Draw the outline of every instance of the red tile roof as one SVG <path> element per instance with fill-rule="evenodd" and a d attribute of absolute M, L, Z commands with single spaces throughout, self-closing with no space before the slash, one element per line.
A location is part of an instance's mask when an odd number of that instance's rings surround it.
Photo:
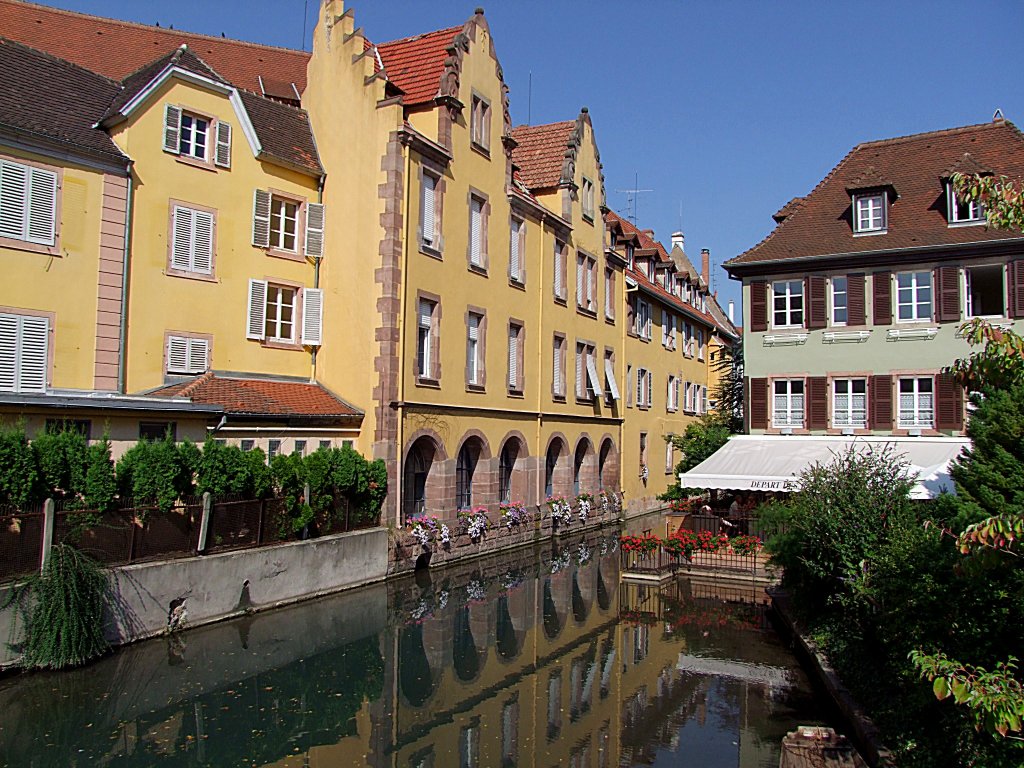
<path fill-rule="evenodd" d="M 166 386 L 149 393 L 154 396 L 188 398 L 194 403 L 221 405 L 228 415 L 304 417 L 360 417 L 362 413 L 318 384 L 302 382 L 249 378 L 237 378 L 208 372 L 188 381 Z"/>
<path fill-rule="evenodd" d="M 388 79 L 404 92 L 404 104 L 410 106 L 430 102 L 438 95 L 448 47 L 462 30 L 461 25 L 398 40 L 378 44 L 377 49 Z"/>
<path fill-rule="evenodd" d="M 310 56 L 307 52 L 151 26 L 68 11 L 16 0 L 0 0 L 0 34 L 34 48 L 45 51 L 113 79 L 119 80 L 185 43 L 222 76 L 237 86 L 261 94 L 258 76 L 269 77 L 276 81 L 294 82 L 301 94 L 306 85 L 306 69 Z"/>
<path fill-rule="evenodd" d="M 1016 179 L 1024 178 L 1024 135 L 1010 122 L 1000 119 L 988 123 L 864 143 L 855 147 L 807 196 L 784 206 L 776 216 L 787 214 L 770 235 L 751 249 L 725 263 L 727 267 L 793 259 L 933 247 L 1021 238 L 1019 233 L 1009 233 L 984 226 L 948 227 L 945 180 L 951 169 L 984 169 Z M 866 185 L 892 185 L 896 199 L 889 202 L 887 233 L 865 237 L 855 237 L 852 230 L 850 190 Z"/>
<path fill-rule="evenodd" d="M 561 179 L 564 161 L 572 132 L 576 125 L 576 121 L 565 121 L 541 125 L 528 125 L 518 126 L 512 129 L 512 137 L 518 144 L 512 151 L 513 164 L 519 167 L 522 180 L 531 189 L 542 189 L 556 187 Z"/>

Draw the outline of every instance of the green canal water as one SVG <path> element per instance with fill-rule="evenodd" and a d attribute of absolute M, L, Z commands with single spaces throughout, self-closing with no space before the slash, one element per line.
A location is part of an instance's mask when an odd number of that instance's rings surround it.
<path fill-rule="evenodd" d="M 539 548 L 518 551 L 137 644 L 77 671 L 12 676 L 0 681 L 0 764 L 8 766 L 312 766 L 387 766 L 417 768 L 452 766 L 701 766 L 777 767 L 782 737 L 799 724 L 821 723 L 827 712 L 784 643 L 773 632 L 762 593 L 750 586 L 728 587 L 684 576 L 657 587 L 621 579 L 617 533 L 597 533 Z"/>

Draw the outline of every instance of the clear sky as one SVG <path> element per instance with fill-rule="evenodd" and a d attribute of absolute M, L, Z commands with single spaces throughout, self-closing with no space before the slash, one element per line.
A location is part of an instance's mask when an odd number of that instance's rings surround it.
<path fill-rule="evenodd" d="M 627 215 L 627 188 L 651 189 L 635 196 L 639 226 L 653 228 L 664 244 L 681 224 L 688 254 L 699 264 L 700 248 L 710 248 L 715 266 L 754 245 L 774 227 L 771 215 L 793 196 L 805 194 L 858 142 L 988 121 L 996 108 L 1024 127 L 1024 4 L 1018 0 L 839 1 L 618 0 L 491 0 L 483 3 L 508 85 L 514 125 L 573 119 L 584 104 L 590 108 L 602 157 L 609 206 Z M 319 5 L 318 0 L 176 0 L 172 4 L 133 0 L 50 0 L 51 5 L 141 22 L 295 48 L 303 47 L 303 9 L 307 6 L 306 48 Z M 373 41 L 391 40 L 462 23 L 482 0 L 351 0 L 357 23 Z M 738 296 L 738 285 L 717 268 L 712 277 L 723 306 Z"/>

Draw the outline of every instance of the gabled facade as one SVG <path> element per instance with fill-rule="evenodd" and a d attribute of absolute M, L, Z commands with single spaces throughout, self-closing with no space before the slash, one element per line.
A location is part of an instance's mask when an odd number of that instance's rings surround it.
<path fill-rule="evenodd" d="M 940 370 L 969 351 L 957 330 L 961 323 L 977 316 L 1019 331 L 1024 313 L 1024 236 L 988 227 L 980 207 L 958 201 L 949 184 L 955 171 L 1024 177 L 1024 138 L 1015 126 L 1001 118 L 989 123 L 857 145 L 808 196 L 794 199 L 773 216 L 779 225 L 763 242 L 725 264 L 730 276 L 743 282 L 745 367 L 748 378 L 747 419 L 751 433 L 879 435 L 960 435 L 964 426 L 963 392 Z"/>

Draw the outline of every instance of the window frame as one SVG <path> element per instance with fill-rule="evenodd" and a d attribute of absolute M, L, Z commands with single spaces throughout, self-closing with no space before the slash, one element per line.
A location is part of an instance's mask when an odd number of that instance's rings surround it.
<path fill-rule="evenodd" d="M 472 391 L 484 391 L 486 386 L 486 331 L 487 319 L 486 310 L 480 307 L 470 306 L 466 312 L 466 387 Z M 472 318 L 477 318 L 475 341 L 472 337 Z M 474 356 L 471 364 L 471 349 Z"/>
<path fill-rule="evenodd" d="M 167 330 L 164 334 L 164 343 L 163 348 L 164 352 L 163 369 L 164 374 L 170 376 L 188 376 L 199 375 L 212 368 L 213 350 L 213 335 Z M 173 339 L 184 340 L 186 343 L 186 350 L 187 370 L 171 370 L 171 360 L 170 347 Z M 203 342 L 206 347 L 206 364 L 201 370 L 191 365 L 193 342 Z"/>
<path fill-rule="evenodd" d="M 949 226 L 972 226 L 983 225 L 988 222 L 983 203 L 979 200 L 966 201 L 967 218 L 959 218 L 959 209 L 961 204 L 956 193 L 955 187 L 951 181 L 946 182 L 947 221 Z"/>
<path fill-rule="evenodd" d="M 508 370 L 506 379 L 507 395 L 514 397 L 523 397 L 525 385 L 524 377 L 525 327 L 524 321 L 516 318 L 510 318 L 507 326 L 509 347 L 506 358 Z M 513 343 L 515 344 L 516 354 L 515 363 L 513 371 L 512 353 Z M 515 329 L 515 335 L 513 339 L 513 329 Z"/>
<path fill-rule="evenodd" d="M 888 222 L 888 190 L 875 190 L 857 193 L 852 196 L 853 219 L 854 235 L 860 235 L 883 234 L 887 232 Z M 869 203 L 875 199 L 879 200 L 878 219 L 878 226 L 872 225 L 875 219 L 873 206 Z M 867 217 L 867 224 L 863 225 L 862 207 L 866 209 Z"/>
<path fill-rule="evenodd" d="M 849 281 L 847 275 L 837 275 L 829 278 L 829 301 L 828 316 L 830 325 L 836 327 L 846 327 L 849 323 Z M 836 313 L 841 307 L 837 303 L 837 298 L 840 294 L 843 298 L 841 309 L 846 317 L 841 321 L 836 319 Z M 836 281 L 842 281 L 842 290 L 837 290 Z"/>
<path fill-rule="evenodd" d="M 867 377 L 834 377 L 831 382 L 831 411 L 830 424 L 832 429 L 867 429 L 869 421 L 868 384 Z M 863 396 L 863 408 L 856 408 L 853 403 L 856 396 Z M 847 399 L 847 404 L 844 409 L 840 409 L 839 400 L 844 395 Z M 840 383 L 848 388 L 847 392 L 842 393 L 838 392 Z M 858 384 L 863 388 L 862 392 L 854 391 Z M 857 420 L 857 414 L 862 414 L 862 419 Z"/>
<path fill-rule="evenodd" d="M 52 386 L 54 355 L 55 313 L 0 306 L 0 321 L 4 318 L 13 318 L 13 322 L 17 325 L 13 344 L 15 352 L 12 362 L 13 372 L 11 389 L 4 387 L 0 391 L 17 394 L 30 393 L 42 394 L 48 392 Z M 26 364 L 24 355 L 17 351 L 23 337 L 25 320 L 45 322 L 44 341 L 45 348 L 41 358 L 37 357 Z M 25 381 L 31 374 L 34 365 L 36 375 L 41 375 L 41 387 L 33 386 L 31 381 Z M 30 368 L 26 372 L 26 365 Z"/>
<path fill-rule="evenodd" d="M 416 335 L 414 369 L 417 385 L 438 386 L 440 382 L 440 333 L 441 301 L 438 295 L 419 291 L 416 298 Z M 422 310 L 423 302 L 428 302 L 430 306 L 429 324 L 424 325 L 422 320 L 423 316 Z"/>
<path fill-rule="evenodd" d="M 988 264 L 963 265 L 962 272 L 964 303 L 963 310 L 965 319 L 983 318 L 992 319 L 1002 319 L 1008 316 L 1008 279 L 1006 263 L 990 263 Z M 971 272 L 979 269 L 998 269 L 1000 273 L 1001 303 L 1002 307 L 1000 314 L 974 314 L 974 303 L 971 288 Z"/>
<path fill-rule="evenodd" d="M 511 214 L 509 226 L 510 243 L 509 254 L 509 281 L 512 286 L 522 288 L 526 284 L 524 258 L 527 252 L 526 239 L 527 229 L 526 218 Z M 515 244 L 518 266 L 518 270 L 515 270 L 512 258 L 513 242 Z"/>
<path fill-rule="evenodd" d="M 553 296 L 555 302 L 563 305 L 567 305 L 567 267 L 568 247 L 565 242 L 555 237 L 554 243 L 553 258 L 553 284 L 552 282 Z"/>
<path fill-rule="evenodd" d="M 803 328 L 807 309 L 803 279 L 785 279 L 771 281 L 771 317 L 773 329 L 784 329 Z M 784 305 L 782 309 L 777 308 L 779 299 L 783 300 Z M 785 292 L 780 294 L 777 286 L 785 286 Z M 794 307 L 795 300 L 799 300 L 799 307 Z M 794 285 L 800 288 L 798 292 L 793 290 Z M 780 314 L 784 322 L 778 322 Z"/>
<path fill-rule="evenodd" d="M 936 388 L 934 376 L 898 376 L 897 381 L 896 393 L 897 397 L 897 425 L 899 429 L 935 429 L 936 411 Z M 926 421 L 920 418 L 921 413 L 928 411 L 921 407 L 922 395 L 928 395 L 930 399 L 930 419 Z M 912 407 L 909 411 L 905 411 L 903 401 L 905 393 L 913 398 Z M 913 382 L 912 391 L 907 393 L 903 391 L 905 383 Z M 922 382 L 928 382 L 929 392 L 922 391 L 921 386 Z M 913 413 L 913 419 L 904 419 L 904 413 Z"/>
<path fill-rule="evenodd" d="M 178 157 L 204 164 L 211 164 L 210 157 L 210 139 L 214 134 L 215 119 L 191 109 L 181 108 L 179 126 Z M 201 156 L 192 151 L 186 150 L 186 133 L 185 122 L 186 118 L 193 122 L 205 122 L 203 152 Z M 195 139 L 196 130 L 192 129 L 192 137 L 188 142 L 194 148 L 197 143 Z"/>
<path fill-rule="evenodd" d="M 470 271 L 487 274 L 489 266 L 489 251 L 488 247 L 489 231 L 490 203 L 487 195 L 472 187 L 468 193 L 469 219 L 467 234 L 467 266 Z M 475 208 L 479 204 L 479 233 L 474 226 Z M 473 249 L 474 238 L 478 246 L 476 258 L 474 260 Z"/>
<path fill-rule="evenodd" d="M 933 272 L 929 270 L 895 272 L 892 277 L 895 289 L 893 296 L 895 307 L 894 316 L 897 323 L 917 323 L 933 321 L 935 306 L 935 287 L 933 283 Z M 926 277 L 928 293 L 928 311 L 923 317 L 918 314 L 923 302 L 919 301 L 918 293 L 924 286 L 918 284 L 917 278 L 922 275 Z M 902 318 L 900 309 L 904 306 L 910 306 L 913 310 L 911 318 Z M 903 302 L 900 293 L 910 289 L 912 298 L 910 302 Z M 911 284 L 905 287 L 900 285 L 900 279 L 904 276 L 911 276 Z"/>
<path fill-rule="evenodd" d="M 643 298 L 637 297 L 636 324 L 636 336 L 642 340 L 648 342 L 651 340 L 652 327 L 652 304 Z"/>
<path fill-rule="evenodd" d="M 471 94 L 471 110 L 470 141 L 471 147 L 489 157 L 491 130 L 491 101 L 475 90 Z"/>
<path fill-rule="evenodd" d="M 806 422 L 806 380 L 802 378 L 777 378 L 772 380 L 772 427 L 779 429 L 804 429 Z M 785 398 L 786 407 L 780 410 L 777 405 L 779 396 Z M 779 392 L 779 385 L 785 385 L 785 392 Z M 799 408 L 795 407 L 796 398 L 799 398 Z M 779 413 L 785 413 L 785 418 L 780 420 Z M 794 418 L 794 414 L 799 414 L 799 422 Z M 799 385 L 800 392 L 793 391 Z"/>
<path fill-rule="evenodd" d="M 565 369 L 566 363 L 566 335 L 556 331 L 553 335 L 552 350 L 552 399 L 561 403 L 566 400 L 566 373 Z M 558 361 L 558 367 L 556 368 L 556 357 Z"/>
<path fill-rule="evenodd" d="M 444 174 L 441 169 L 428 166 L 421 163 L 419 172 L 420 190 L 419 197 L 420 207 L 418 228 L 417 235 L 419 248 L 421 252 L 439 259 L 444 249 L 442 229 L 443 219 L 443 201 L 446 184 Z M 428 177 L 433 181 L 433 203 L 432 212 L 433 228 L 430 240 L 426 239 L 426 191 L 427 187 L 425 181 Z"/>
<path fill-rule="evenodd" d="M 57 257 L 63 256 L 61 241 L 61 222 L 64 181 L 64 168 L 57 166 L 53 166 L 19 157 L 0 155 L 0 179 L 2 179 L 4 165 L 19 166 L 26 169 L 25 209 L 21 214 L 23 226 L 22 233 L 24 237 L 0 234 L 0 247 L 22 251 L 45 254 Z M 53 201 L 53 210 L 47 217 L 51 226 L 52 236 L 52 243 L 46 238 L 32 238 L 28 227 L 32 215 L 31 202 L 33 198 L 31 190 L 33 172 L 52 175 Z"/>
<path fill-rule="evenodd" d="M 168 202 L 168 237 L 167 258 L 165 273 L 171 276 L 210 281 L 216 281 L 216 267 L 218 224 L 218 213 L 216 209 L 172 198 Z M 184 269 L 175 265 L 176 227 L 178 209 L 192 213 L 191 246 L 189 256 L 190 268 Z M 195 269 L 196 252 L 195 247 L 195 222 L 197 213 L 209 215 L 211 219 L 209 270 Z"/>
<path fill-rule="evenodd" d="M 594 220 L 594 184 L 585 174 L 582 178 L 581 191 L 581 206 L 583 219 L 592 224 Z"/>
<path fill-rule="evenodd" d="M 597 295 L 596 276 L 597 258 L 578 248 L 576 264 L 576 307 L 579 312 L 588 316 L 597 316 Z"/>
<path fill-rule="evenodd" d="M 610 266 L 605 266 L 605 297 L 604 306 L 605 320 L 614 325 L 616 319 L 615 304 L 615 269 Z"/>

